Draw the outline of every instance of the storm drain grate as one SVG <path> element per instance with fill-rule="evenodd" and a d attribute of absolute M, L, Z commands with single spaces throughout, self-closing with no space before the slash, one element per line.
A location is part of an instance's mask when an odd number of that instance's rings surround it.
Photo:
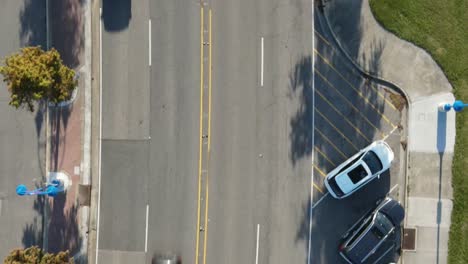
<path fill-rule="evenodd" d="M 417 232 L 416 228 L 404 228 L 403 235 L 403 237 L 402 250 L 411 251 L 416 251 L 416 236 Z"/>

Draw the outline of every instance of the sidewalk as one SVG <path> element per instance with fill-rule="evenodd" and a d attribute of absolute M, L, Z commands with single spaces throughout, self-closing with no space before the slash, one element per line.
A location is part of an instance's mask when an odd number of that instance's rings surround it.
<path fill-rule="evenodd" d="M 53 198 L 48 198 L 48 206 L 44 242 L 44 247 L 49 252 L 55 252 L 69 250 L 77 263 L 81 263 L 86 257 L 88 229 L 89 206 L 86 192 L 84 187 L 90 184 L 89 174 L 89 150 L 87 128 L 88 130 L 87 113 L 90 109 L 88 101 L 90 80 L 90 53 L 86 38 L 90 37 L 87 33 L 87 23 L 90 1 L 76 0 L 49 0 L 49 28 L 50 46 L 58 50 L 65 64 L 76 71 L 78 75 L 78 94 L 68 105 L 48 108 L 48 157 L 47 172 L 60 172 L 66 174 L 72 183 L 66 193 Z"/>
<path fill-rule="evenodd" d="M 405 228 L 416 228 L 415 250 L 404 250 L 399 262 L 412 264 L 447 263 L 448 236 L 452 206 L 451 169 L 455 136 L 455 115 L 453 111 L 446 113 L 439 113 L 436 108 L 440 102 L 454 102 L 452 87 L 440 68 L 426 52 L 410 43 L 400 39 L 383 29 L 375 20 L 370 10 L 368 0 L 333 0 L 325 2 L 324 13 L 337 40 L 352 61 L 366 73 L 394 84 L 405 93 L 409 102 L 408 135 L 408 152 L 405 201 L 406 215 L 404 223 Z"/>

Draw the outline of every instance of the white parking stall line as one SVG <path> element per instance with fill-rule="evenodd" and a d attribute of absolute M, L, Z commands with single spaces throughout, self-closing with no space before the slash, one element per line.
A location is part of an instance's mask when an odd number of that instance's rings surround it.
<path fill-rule="evenodd" d="M 146 220 L 145 237 L 145 253 L 147 252 L 148 236 L 148 227 L 149 229 L 148 225 L 149 211 L 149 206 L 147 203 L 146 208 Z"/>
<path fill-rule="evenodd" d="M 152 22 L 150 18 L 149 21 L 149 66 L 151 66 L 152 49 L 152 33 L 151 29 L 152 27 Z"/>
<path fill-rule="evenodd" d="M 262 88 L 264 84 L 264 39 L 265 38 L 261 37 L 261 72 L 260 81 Z"/>
<path fill-rule="evenodd" d="M 255 260 L 255 264 L 258 264 L 259 250 L 259 238 L 260 230 L 260 226 L 261 225 L 257 224 L 257 228 L 256 241 L 256 251 Z"/>

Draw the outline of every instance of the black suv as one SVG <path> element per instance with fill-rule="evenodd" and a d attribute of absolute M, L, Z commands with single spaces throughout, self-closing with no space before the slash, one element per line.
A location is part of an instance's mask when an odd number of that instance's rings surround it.
<path fill-rule="evenodd" d="M 339 248 L 340 254 L 342 257 L 350 263 L 357 264 L 365 263 L 370 257 L 375 258 L 380 258 L 379 254 L 374 254 L 378 251 L 382 256 L 386 254 L 395 247 L 395 243 L 385 243 L 393 235 L 400 225 L 405 215 L 403 207 L 396 201 L 390 198 L 385 198 L 383 201 L 379 202 L 376 208 L 368 214 L 362 217 L 357 223 L 353 225 L 343 237 L 343 241 Z"/>

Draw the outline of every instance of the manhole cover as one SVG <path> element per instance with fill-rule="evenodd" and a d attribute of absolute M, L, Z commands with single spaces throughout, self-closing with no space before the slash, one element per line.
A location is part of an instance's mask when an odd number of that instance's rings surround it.
<path fill-rule="evenodd" d="M 403 235 L 403 240 L 402 249 L 404 250 L 411 251 L 415 251 L 416 249 L 416 228 L 404 228 Z"/>

